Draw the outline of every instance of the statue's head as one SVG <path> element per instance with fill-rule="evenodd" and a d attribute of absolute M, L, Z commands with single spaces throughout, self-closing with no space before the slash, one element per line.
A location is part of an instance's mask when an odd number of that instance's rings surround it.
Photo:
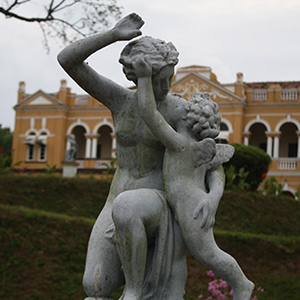
<path fill-rule="evenodd" d="M 75 140 L 75 135 L 73 134 L 68 134 L 67 137 L 67 139 L 71 140 Z"/>
<path fill-rule="evenodd" d="M 210 99 L 210 95 L 207 93 L 199 94 L 201 93 L 196 93 L 186 104 L 185 111 L 186 109 L 186 114 L 183 118 L 186 122 L 188 126 L 192 131 L 199 141 L 205 138 L 215 138 L 219 135 L 220 131 L 221 116 L 218 110 L 218 104 L 214 102 Z"/>
<path fill-rule="evenodd" d="M 139 56 L 147 56 L 148 59 L 152 67 L 153 76 L 159 74 L 162 69 L 167 66 L 172 66 L 174 71 L 174 67 L 178 62 L 178 53 L 175 47 L 171 42 L 167 43 L 159 39 L 157 39 L 147 36 L 137 39 L 127 44 L 121 53 L 119 61 L 123 66 L 123 71 L 125 74 L 127 79 L 132 81 L 137 85 L 137 79 L 134 68 L 133 69 L 133 64 Z"/>

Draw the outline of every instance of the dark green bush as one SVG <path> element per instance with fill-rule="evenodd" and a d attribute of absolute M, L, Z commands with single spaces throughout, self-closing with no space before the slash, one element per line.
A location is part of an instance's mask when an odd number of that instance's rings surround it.
<path fill-rule="evenodd" d="M 230 165 L 233 165 L 237 171 L 238 170 L 242 169 L 249 174 L 244 181 L 249 184 L 249 188 L 253 191 L 256 190 L 263 179 L 263 174 L 267 173 L 271 159 L 267 153 L 261 149 L 253 146 L 246 146 L 242 144 L 232 144 L 235 149 L 235 154 L 229 162 L 223 165 L 226 171 Z"/>

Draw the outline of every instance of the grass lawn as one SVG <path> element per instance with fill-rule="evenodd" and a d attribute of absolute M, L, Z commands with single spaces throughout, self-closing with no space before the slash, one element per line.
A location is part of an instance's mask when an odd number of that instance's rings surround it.
<path fill-rule="evenodd" d="M 109 189 L 109 182 L 101 182 L 94 179 L 63 179 L 59 177 L 34 176 L 0 176 L 0 246 L 0 299 L 11 300 L 21 299 L 26 300 L 50 299 L 55 300 L 83 300 L 85 296 L 81 286 L 87 244 L 92 225 L 103 206 Z M 300 300 L 300 203 L 286 198 L 266 197 L 253 193 L 232 193 L 226 192 L 219 208 L 215 230 L 216 240 L 220 247 L 235 257 L 248 277 L 258 286 L 264 287 L 265 292 L 257 294 L 260 300 Z M 206 291 L 209 279 L 205 274 L 205 269 L 192 257 L 188 256 L 189 273 L 186 288 L 186 300 L 196 299 L 199 294 L 208 295 Z M 113 295 L 117 298 L 121 290 Z"/>

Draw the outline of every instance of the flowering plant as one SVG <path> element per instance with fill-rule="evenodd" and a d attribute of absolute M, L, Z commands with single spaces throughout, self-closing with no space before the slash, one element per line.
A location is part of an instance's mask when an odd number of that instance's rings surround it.
<path fill-rule="evenodd" d="M 209 300 L 230 300 L 233 295 L 233 291 L 229 286 L 227 282 L 221 279 L 216 278 L 216 275 L 210 270 L 208 270 L 206 274 L 212 279 L 208 284 L 208 290 L 210 294 L 209 296 L 205 298 L 202 294 L 198 296 L 197 300 L 198 299 Z M 257 289 L 258 292 L 264 292 L 263 288 L 259 287 Z M 253 296 L 250 300 L 259 300 L 257 296 Z"/>

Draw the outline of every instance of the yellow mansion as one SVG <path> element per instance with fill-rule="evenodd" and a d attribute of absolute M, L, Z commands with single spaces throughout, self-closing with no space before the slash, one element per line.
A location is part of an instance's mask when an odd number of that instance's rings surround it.
<path fill-rule="evenodd" d="M 244 82 L 242 73 L 237 74 L 236 82 L 229 84 L 221 84 L 210 68 L 201 66 L 188 66 L 178 70 L 172 81 L 171 92 L 180 94 L 187 99 L 193 96 L 195 92 L 209 92 L 212 99 L 218 103 L 222 115 L 221 132 L 218 139 L 231 143 L 243 143 L 247 145 L 253 145 L 263 149 L 273 158 L 268 174 L 276 177 L 283 185 L 285 191 L 295 193 L 300 186 L 300 81 L 280 82 L 262 82 L 248 83 Z M 88 171 L 103 169 L 110 165 L 111 159 L 116 157 L 116 145 L 113 121 L 109 110 L 99 102 L 87 95 L 80 95 L 72 93 L 65 80 L 62 80 L 59 91 L 55 93 L 49 93 L 39 90 L 33 94 L 26 94 L 24 81 L 19 83 L 18 102 L 15 108 L 16 114 L 13 144 L 13 162 L 23 161 L 23 167 L 30 169 L 44 169 L 46 164 L 61 169 L 65 151 L 69 146 L 66 140 L 66 136 L 71 133 L 75 135 L 78 146 L 76 159 L 79 170 Z"/>

